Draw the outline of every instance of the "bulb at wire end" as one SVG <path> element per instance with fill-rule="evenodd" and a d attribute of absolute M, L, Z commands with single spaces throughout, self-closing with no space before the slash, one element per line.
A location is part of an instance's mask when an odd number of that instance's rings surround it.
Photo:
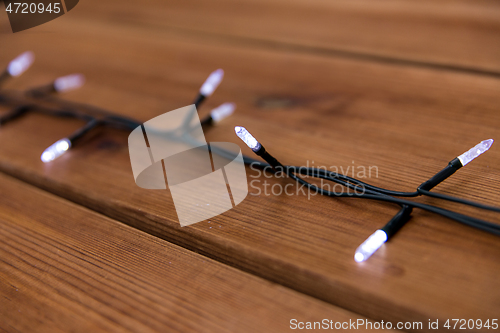
<path fill-rule="evenodd" d="M 69 139 L 65 138 L 58 141 L 49 147 L 43 152 L 41 156 L 41 160 L 45 163 L 50 162 L 57 158 L 66 152 L 71 146 L 71 142 Z"/>
<path fill-rule="evenodd" d="M 233 103 L 224 103 L 211 111 L 211 117 L 213 121 L 217 123 L 218 122 L 228 117 L 233 114 L 236 107 L 237 106 Z"/>
<path fill-rule="evenodd" d="M 492 140 L 494 139 L 488 139 L 490 140 L 485 140 L 481 142 L 474 147 L 469 150 L 458 157 L 458 158 L 462 164 L 462 166 L 464 166 L 480 155 L 488 150 L 491 146 L 494 141 Z"/>
<path fill-rule="evenodd" d="M 53 84 L 54 85 L 54 89 L 58 92 L 64 92 L 80 88 L 85 83 L 85 79 L 84 75 L 80 74 L 73 74 L 71 75 L 64 76 L 56 79 Z"/>
<path fill-rule="evenodd" d="M 210 74 L 200 89 L 200 94 L 201 94 L 206 97 L 210 97 L 213 93 L 217 88 L 222 80 L 224 75 L 224 71 L 222 69 L 218 69 Z"/>
<path fill-rule="evenodd" d="M 357 263 L 362 262 L 366 260 L 375 252 L 386 242 L 388 238 L 386 233 L 382 230 L 378 230 L 374 233 L 364 242 L 357 248 L 354 258 Z"/>
<path fill-rule="evenodd" d="M 261 146 L 259 142 L 243 127 L 237 126 L 235 128 L 236 135 L 243 141 L 244 141 L 247 146 L 253 150 L 258 150 Z"/>
<path fill-rule="evenodd" d="M 10 62 L 7 69 L 8 72 L 11 76 L 16 77 L 20 75 L 26 71 L 32 64 L 34 61 L 34 53 L 30 51 L 28 51 L 23 53 Z"/>

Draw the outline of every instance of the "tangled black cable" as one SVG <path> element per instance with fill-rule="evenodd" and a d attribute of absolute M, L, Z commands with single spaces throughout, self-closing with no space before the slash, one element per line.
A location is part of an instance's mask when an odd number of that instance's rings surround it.
<path fill-rule="evenodd" d="M 410 219 L 413 208 L 419 208 L 496 235 L 500 235 L 500 225 L 435 206 L 412 201 L 407 199 L 423 195 L 492 211 L 500 212 L 500 208 L 429 191 L 459 169 L 490 148 L 493 140 L 485 140 L 465 153 L 454 159 L 442 170 L 430 179 L 419 186 L 415 192 L 402 192 L 381 188 L 342 174 L 324 169 L 311 167 L 285 166 L 268 153 L 264 147 L 243 127 L 235 127 L 236 133 L 256 154 L 264 159 L 267 163 L 262 162 L 247 156 L 243 156 L 244 163 L 275 173 L 284 173 L 298 183 L 319 194 L 331 197 L 352 197 L 389 202 L 400 205 L 401 209 L 385 226 L 378 230 L 359 246 L 354 257 L 357 262 L 365 261 L 384 243 L 389 239 Z M 51 162 L 71 148 L 84 135 L 98 126 L 105 126 L 125 130 L 132 130 L 142 125 L 139 121 L 99 108 L 85 104 L 65 101 L 50 95 L 80 87 L 84 81 L 82 75 L 70 75 L 57 79 L 49 85 L 29 90 L 20 96 L 0 91 L 0 103 L 11 106 L 13 110 L 0 117 L 0 126 L 29 112 L 38 112 L 52 116 L 74 118 L 85 121 L 85 125 L 67 137 L 58 141 L 45 150 L 41 156 L 42 162 Z M 33 53 L 27 52 L 12 61 L 4 72 L 0 74 L 0 84 L 7 79 L 21 74 L 33 63 Z M 223 77 L 223 70 L 217 70 L 211 74 L 202 86 L 193 103 L 197 107 L 216 90 Z M 218 122 L 234 112 L 234 104 L 226 103 L 211 111 L 210 115 L 201 120 L 202 126 L 206 127 Z M 339 192 L 326 190 L 299 177 L 305 176 L 337 183 L 354 192 Z M 182 135 L 175 137 L 188 143 L 195 142 L 194 138 L 190 136 L 189 125 L 195 113 L 190 113 L 180 126 L 183 130 Z M 231 153 L 214 146 L 211 151 L 223 156 Z M 56 107 L 48 107 L 41 102 L 56 105 Z M 174 131 L 162 133 L 175 136 Z M 25 102 L 28 96 L 31 102 Z"/>
<path fill-rule="evenodd" d="M 243 140 L 253 152 L 264 159 L 269 164 L 257 166 L 270 167 L 277 173 L 285 173 L 292 179 L 319 194 L 331 197 L 354 197 L 389 202 L 400 205 L 401 209 L 391 221 L 372 235 L 356 250 L 355 259 L 358 263 L 364 261 L 368 258 L 384 243 L 391 237 L 409 220 L 413 208 L 418 208 L 429 211 L 478 229 L 500 236 L 500 225 L 438 207 L 399 198 L 404 197 L 409 198 L 424 195 L 455 202 L 483 209 L 500 212 L 500 208 L 486 205 L 442 194 L 433 193 L 429 191 L 472 160 L 490 148 L 493 139 L 483 141 L 465 153 L 454 159 L 442 170 L 430 179 L 419 186 L 415 192 L 398 192 L 374 186 L 348 176 L 318 168 L 308 168 L 292 166 L 285 166 L 267 152 L 265 148 L 243 127 L 236 126 L 235 131 L 239 138 Z M 327 180 L 340 184 L 355 192 L 351 193 L 329 191 L 308 182 L 297 175 L 300 175 Z"/>

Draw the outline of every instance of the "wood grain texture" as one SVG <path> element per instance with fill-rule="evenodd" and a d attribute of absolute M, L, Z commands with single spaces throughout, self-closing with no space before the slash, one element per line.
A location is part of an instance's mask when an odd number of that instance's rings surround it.
<path fill-rule="evenodd" d="M 390 0 L 375 1 L 365 0 L 343 0 L 339 1 L 317 0 L 304 1 L 300 0 L 216 0 L 212 1 L 154 0 L 143 1 L 140 6 L 123 6 L 121 1 L 113 0 L 92 4 L 84 4 L 78 9 L 96 18 L 137 26 L 155 26 L 190 34 L 201 34 L 209 38 L 219 38 L 234 42 L 243 39 L 250 44 L 286 49 L 294 51 L 338 56 L 368 58 L 374 61 L 412 63 L 416 65 L 435 65 L 482 72 L 500 74 L 500 5 L 498 1 L 484 0 L 477 1 L 463 0 L 426 0 L 412 1 Z"/>
<path fill-rule="evenodd" d="M 120 331 L 143 332 L 237 332 L 289 331 L 290 321 L 293 317 L 301 321 L 320 321 L 325 318 L 342 322 L 362 317 L 229 267 L 144 233 L 4 175 L 0 175 L 0 190 L 3 194 L 0 207 L 0 332 L 90 332 Z"/>
<path fill-rule="evenodd" d="M 91 21 L 85 13 L 68 15 L 40 29 L 20 35 L 2 35 L 1 43 L 10 47 L 0 58 L 3 62 L 29 47 L 38 54 L 38 66 L 8 87 L 19 88 L 46 82 L 56 76 L 79 70 L 88 76 L 88 85 L 81 91 L 68 94 L 69 98 L 109 108 L 144 121 L 157 115 L 189 104 L 208 73 L 221 66 L 226 70 L 226 80 L 201 113 L 225 101 L 237 102 L 238 109 L 235 115 L 207 133 L 207 140 L 239 142 L 232 132 L 235 125 L 245 125 L 282 163 L 298 165 L 351 166 L 378 166 L 378 176 L 368 180 L 374 184 L 400 190 L 411 190 L 446 165 L 448 161 L 485 138 L 497 138 L 499 130 L 500 79 L 448 71 L 290 52 L 251 45 L 210 40 L 194 35 L 188 36 L 156 26 L 131 26 L 124 23 Z M 458 318 L 491 318 L 497 316 L 500 303 L 498 279 L 500 246 L 498 238 L 420 211 L 415 213 L 411 223 L 367 262 L 360 265 L 353 261 L 354 250 L 369 235 L 388 221 L 398 208 L 390 205 L 349 199 L 341 200 L 319 197 L 258 195 L 264 188 L 262 183 L 282 184 L 288 180 L 258 178 L 261 182 L 241 205 L 221 216 L 186 228 L 179 227 L 169 192 L 141 190 L 134 185 L 126 143 L 128 134 L 111 131 L 91 138 L 51 164 L 41 164 L 39 157 L 43 149 L 82 125 L 71 121 L 31 115 L 3 127 L 0 133 L 0 170 L 103 213 L 163 239 L 377 320 L 418 320 Z M 436 190 L 497 205 L 500 198 L 500 152 L 495 145 L 489 152 L 460 171 Z M 464 208 L 463 212 L 498 221 L 498 216 Z"/>

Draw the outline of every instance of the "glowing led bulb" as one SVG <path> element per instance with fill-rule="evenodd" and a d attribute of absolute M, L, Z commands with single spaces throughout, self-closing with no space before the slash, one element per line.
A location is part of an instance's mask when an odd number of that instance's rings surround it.
<path fill-rule="evenodd" d="M 49 147 L 43 152 L 41 156 L 41 160 L 45 163 L 52 161 L 60 156 L 64 153 L 71 147 L 71 143 L 69 139 L 65 138 L 58 141 Z"/>
<path fill-rule="evenodd" d="M 73 74 L 71 75 L 65 76 L 57 78 L 54 82 L 54 89 L 59 92 L 63 92 L 72 90 L 80 88 L 84 83 L 85 79 L 84 75 L 80 74 Z"/>
<path fill-rule="evenodd" d="M 211 116 L 212 120 L 216 123 L 229 116 L 233 113 L 236 107 L 237 106 L 233 103 L 225 103 L 211 111 Z"/>
<path fill-rule="evenodd" d="M 244 141 L 247 146 L 253 150 L 254 150 L 258 149 L 261 145 L 260 144 L 244 127 L 236 126 L 235 129 L 236 135 L 243 141 Z"/>
<path fill-rule="evenodd" d="M 200 89 L 200 93 L 206 97 L 210 97 L 213 93 L 217 88 L 222 80 L 224 75 L 224 71 L 222 69 L 218 69 L 210 74 L 209 76 Z"/>
<path fill-rule="evenodd" d="M 25 72 L 32 64 L 34 60 L 34 53 L 30 51 L 27 51 L 17 57 L 9 63 L 7 70 L 10 75 L 14 77 L 18 76 Z"/>
<path fill-rule="evenodd" d="M 490 148 L 493 142 L 493 139 L 488 139 L 490 140 L 485 140 L 481 142 L 474 147 L 469 150 L 458 157 L 458 158 L 462 164 L 464 166 L 477 157 L 486 151 Z"/>
<path fill-rule="evenodd" d="M 362 262 L 366 260 L 376 251 L 387 241 L 387 234 L 382 230 L 378 230 L 374 233 L 364 242 L 357 248 L 354 258 L 356 262 Z"/>

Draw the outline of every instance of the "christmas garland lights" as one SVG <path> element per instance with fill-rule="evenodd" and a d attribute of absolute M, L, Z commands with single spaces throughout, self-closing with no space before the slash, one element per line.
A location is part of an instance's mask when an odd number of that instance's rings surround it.
<path fill-rule="evenodd" d="M 500 208 L 479 203 L 447 195 L 431 192 L 431 189 L 448 178 L 458 170 L 489 149 L 493 143 L 492 139 L 483 141 L 463 154 L 454 159 L 442 170 L 419 186 L 415 192 L 398 192 L 374 186 L 349 176 L 319 168 L 309 167 L 285 166 L 275 158 L 243 127 L 237 126 L 235 132 L 255 154 L 261 157 L 266 163 L 243 155 L 244 163 L 278 174 L 282 173 L 319 194 L 331 197 L 347 197 L 383 201 L 400 205 L 400 210 L 385 226 L 379 229 L 357 248 L 354 256 L 355 262 L 364 262 L 383 244 L 396 234 L 409 219 L 414 208 L 422 209 L 443 216 L 461 223 L 500 236 L 500 225 L 428 204 L 424 204 L 406 199 L 421 196 L 427 196 L 471 206 L 482 209 L 500 212 Z M 116 128 L 126 130 L 132 130 L 141 125 L 139 121 L 99 108 L 85 104 L 65 101 L 50 96 L 55 93 L 60 93 L 81 87 L 85 79 L 80 73 L 58 78 L 48 85 L 29 90 L 21 97 L 0 92 L 0 103 L 13 107 L 12 111 L 8 112 L 0 117 L 0 126 L 30 112 L 37 112 L 53 116 L 79 119 L 85 121 L 85 125 L 75 132 L 51 145 L 41 154 L 41 160 L 45 163 L 51 162 L 73 147 L 77 141 L 90 131 L 100 126 Z M 34 60 L 34 53 L 26 52 L 10 62 L 4 72 L 0 73 L 0 84 L 9 79 L 20 75 L 30 67 Z M 197 108 L 214 92 L 222 80 L 224 73 L 220 69 L 211 73 L 201 88 L 193 103 Z M 225 103 L 211 111 L 210 115 L 200 120 L 203 127 L 211 126 L 234 113 L 235 105 L 231 103 Z M 305 180 L 300 175 L 334 182 L 354 191 L 350 193 L 327 191 Z M 189 126 L 193 113 L 185 118 L 181 126 L 184 130 L 182 135 L 174 138 L 190 143 L 195 139 L 189 136 Z M 30 102 L 38 100 L 51 102 L 57 107 L 48 107 L 40 103 Z M 229 152 L 213 146 L 212 151 L 223 156 Z M 174 131 L 161 134 L 175 136 Z M 25 97 L 31 97 L 28 103 Z"/>

